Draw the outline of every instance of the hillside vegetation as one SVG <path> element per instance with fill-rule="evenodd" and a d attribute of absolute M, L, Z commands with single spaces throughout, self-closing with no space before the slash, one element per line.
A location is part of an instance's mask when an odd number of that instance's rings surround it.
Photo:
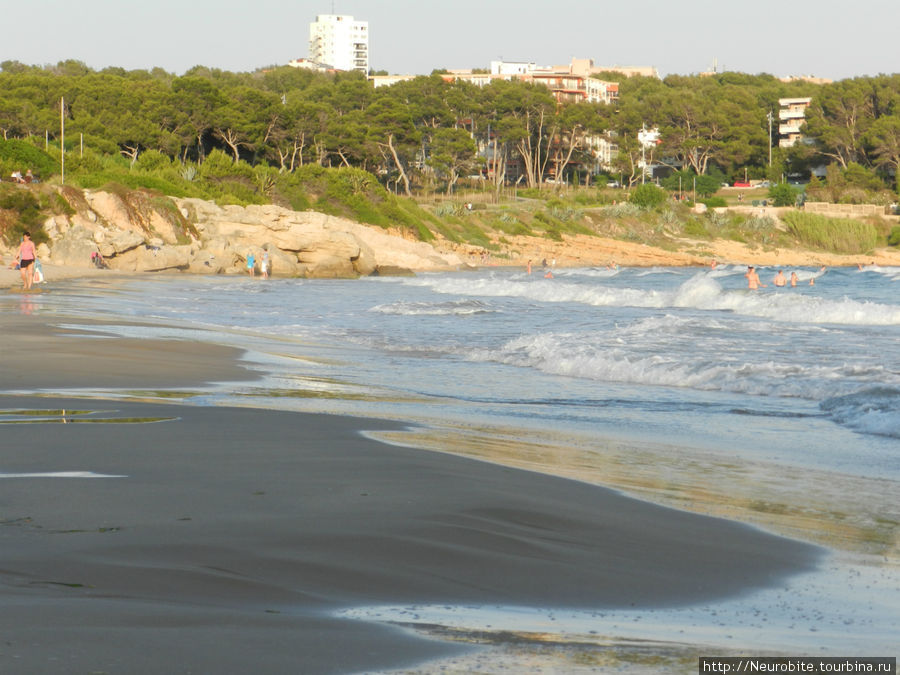
<path fill-rule="evenodd" d="M 454 198 L 436 195 L 407 198 L 390 193 L 369 173 L 358 169 L 309 166 L 287 175 L 233 160 L 215 150 L 198 171 L 191 172 L 164 157 L 145 152 L 145 159 L 133 165 L 111 157 L 98 161 L 95 171 L 82 171 L 70 181 L 80 188 L 144 195 L 138 199 L 167 203 L 166 196 L 205 198 L 223 204 L 252 204 L 275 203 L 296 210 L 315 210 L 390 230 L 421 241 L 443 240 L 470 250 L 484 249 L 501 258 L 512 254 L 518 236 L 560 241 L 571 235 L 601 236 L 636 243 L 642 243 L 673 251 L 696 245 L 691 243 L 725 239 L 767 249 L 799 247 L 845 254 L 865 253 L 877 247 L 900 243 L 888 223 L 878 218 L 871 222 L 830 219 L 798 212 L 784 214 L 782 222 L 750 212 L 694 212 L 691 202 L 675 202 L 662 190 L 648 198 L 648 190 L 635 190 L 630 201 L 626 190 L 603 188 L 525 190 L 509 193 L 496 202 L 494 192 L 473 182 Z M 0 182 L 0 233 L 8 246 L 20 241 L 22 230 L 30 229 L 38 242 L 47 240 L 40 225 L 51 215 L 71 213 L 72 197 L 62 198 L 58 191 L 77 192 L 74 185 L 63 187 L 50 183 L 20 186 Z"/>
<path fill-rule="evenodd" d="M 748 190 L 747 201 L 786 205 L 804 197 L 783 178 L 809 175 L 810 167 L 829 164 L 827 176 L 809 181 L 807 198 L 836 202 L 890 204 L 897 201 L 896 177 L 900 154 L 900 75 L 860 78 L 822 85 L 728 72 L 714 77 L 623 78 L 618 104 L 559 103 L 547 88 L 521 82 L 496 82 L 482 88 L 434 74 L 376 90 L 360 74 L 321 74 L 280 67 L 252 73 L 231 73 L 198 66 L 180 77 L 161 71 L 93 70 L 74 60 L 40 67 L 7 61 L 0 64 L 0 227 L 8 243 L 29 227 L 40 241 L 40 219 L 65 208 L 46 186 L 145 191 L 152 197 L 197 197 L 223 204 L 272 204 L 339 215 L 425 241 L 438 239 L 502 253 L 510 237 L 531 236 L 557 242 L 568 235 L 599 235 L 668 247 L 722 238 L 764 247 L 805 245 L 856 252 L 900 241 L 900 234 L 879 221 L 859 226 L 838 225 L 841 236 L 824 232 L 833 226 L 817 221 L 783 223 L 753 212 L 693 214 L 686 196 L 713 207 L 736 206 L 734 193 L 718 192 L 723 182 L 767 177 L 774 185 L 760 193 Z M 770 147 L 764 120 L 781 96 L 813 96 L 805 131 L 810 142 L 793 148 Z M 641 184 L 639 164 L 643 150 L 634 139 L 643 124 L 659 129 L 660 141 L 647 159 L 679 170 L 661 181 L 662 187 Z M 30 169 L 43 181 L 25 194 L 11 192 L 6 181 L 11 172 Z M 594 142 L 614 142 L 618 151 L 598 175 Z M 629 185 L 630 190 L 606 189 L 608 182 Z"/>

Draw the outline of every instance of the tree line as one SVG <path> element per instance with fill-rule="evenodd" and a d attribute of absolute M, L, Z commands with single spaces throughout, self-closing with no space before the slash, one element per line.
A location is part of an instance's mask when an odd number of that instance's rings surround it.
<path fill-rule="evenodd" d="M 197 66 L 179 77 L 162 70 L 91 69 L 76 60 L 49 66 L 29 66 L 8 60 L 0 64 L 0 139 L 30 139 L 36 145 L 59 142 L 61 100 L 68 155 L 82 142 L 94 154 L 119 156 L 133 164 L 145 152 L 155 151 L 185 165 L 200 164 L 214 149 L 226 152 L 235 160 L 291 173 L 306 165 L 359 168 L 374 174 L 384 185 L 407 194 L 425 188 L 452 190 L 462 175 L 485 175 L 498 191 L 509 178 L 536 188 L 549 177 L 588 185 L 596 163 L 591 153 L 599 138 L 616 145 L 618 152 L 604 172 L 632 183 L 639 181 L 642 161 L 729 180 L 805 175 L 815 166 L 834 165 L 833 171 L 859 173 L 893 188 L 900 165 L 900 74 L 863 77 L 822 84 L 799 81 L 783 82 L 772 76 L 723 73 L 710 76 L 622 77 L 610 72 L 601 77 L 620 82 L 619 103 L 610 105 L 583 102 L 559 104 L 547 87 L 516 81 L 496 81 L 486 87 L 446 79 L 438 73 L 376 89 L 359 73 L 325 74 L 279 66 L 250 73 L 235 73 Z M 778 147 L 778 98 L 811 96 L 804 132 L 809 141 L 787 149 Z M 637 137 L 642 127 L 659 129 L 660 145 L 643 148 Z M 770 132 L 768 113 L 775 115 Z"/>

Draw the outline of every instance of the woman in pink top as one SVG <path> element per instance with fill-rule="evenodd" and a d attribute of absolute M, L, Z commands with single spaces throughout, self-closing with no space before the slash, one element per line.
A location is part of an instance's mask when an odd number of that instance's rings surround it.
<path fill-rule="evenodd" d="M 27 290 L 31 288 L 33 281 L 34 269 L 34 265 L 36 257 L 36 252 L 34 244 L 31 239 L 30 233 L 26 231 L 23 235 L 23 240 L 20 246 L 18 254 L 18 260 L 23 283 L 23 287 Z"/>

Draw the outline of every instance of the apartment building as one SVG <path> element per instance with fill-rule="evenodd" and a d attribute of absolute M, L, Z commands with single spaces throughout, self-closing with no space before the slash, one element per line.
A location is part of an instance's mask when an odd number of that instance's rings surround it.
<path fill-rule="evenodd" d="M 779 146 L 784 148 L 793 146 L 804 139 L 801 129 L 805 121 L 805 112 L 811 103 L 811 97 L 779 99 Z"/>
<path fill-rule="evenodd" d="M 368 21 L 354 21 L 353 16 L 341 15 L 318 15 L 315 22 L 310 23 L 308 60 L 318 64 L 326 64 L 337 70 L 369 72 L 369 42 Z"/>
<path fill-rule="evenodd" d="M 495 61 L 491 62 L 490 72 L 475 72 L 469 69 L 449 70 L 441 76 L 448 81 L 466 81 L 479 86 L 486 86 L 497 80 L 516 80 L 544 85 L 552 91 L 558 102 L 563 103 L 584 101 L 609 104 L 617 102 L 619 94 L 619 84 L 598 79 L 592 76 L 601 71 L 593 66 L 593 61 L 589 59 L 573 59 L 571 64 L 556 66 L 539 66 L 531 62 L 517 62 Z M 414 79 L 415 75 L 370 76 L 374 87 L 389 86 L 398 82 Z"/>
<path fill-rule="evenodd" d="M 289 61 L 287 65 L 291 67 L 319 72 L 332 72 L 335 70 L 330 65 L 321 63 L 304 58 L 298 58 Z"/>

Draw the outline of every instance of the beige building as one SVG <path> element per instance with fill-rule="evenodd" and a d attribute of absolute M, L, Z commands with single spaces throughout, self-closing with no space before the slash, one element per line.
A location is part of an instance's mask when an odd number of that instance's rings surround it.
<path fill-rule="evenodd" d="M 802 141 L 804 137 L 800 130 L 805 122 L 805 112 L 811 103 L 811 97 L 804 97 L 800 98 L 779 98 L 779 147 L 791 147 Z"/>
<path fill-rule="evenodd" d="M 595 67 L 591 59 L 573 59 L 570 64 L 555 66 L 538 66 L 532 62 L 515 62 L 495 61 L 491 62 L 490 72 L 475 72 L 469 69 L 449 70 L 441 76 L 448 81 L 466 81 L 479 86 L 486 86 L 497 80 L 517 80 L 541 84 L 552 90 L 558 102 L 573 102 L 584 101 L 608 104 L 618 102 L 619 88 L 618 83 L 598 79 L 592 76 L 608 69 Z M 369 76 L 375 87 L 389 86 L 398 82 L 413 79 L 417 75 L 387 75 L 385 76 Z"/>

